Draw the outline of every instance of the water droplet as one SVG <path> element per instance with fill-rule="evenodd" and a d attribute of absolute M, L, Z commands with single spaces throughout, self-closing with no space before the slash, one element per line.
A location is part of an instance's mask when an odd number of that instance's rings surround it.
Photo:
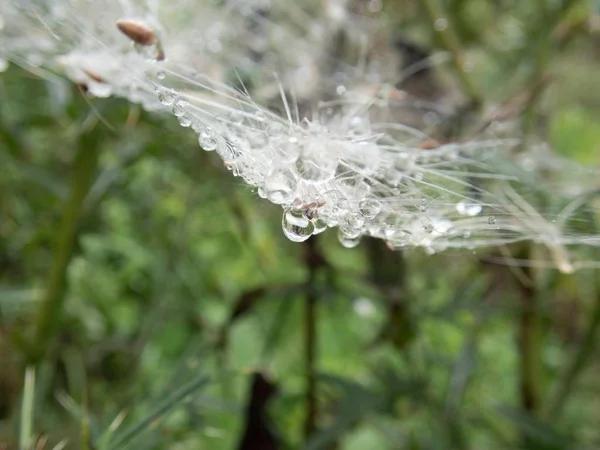
<path fill-rule="evenodd" d="M 316 218 L 312 220 L 314 227 L 313 235 L 316 235 L 325 231 L 328 227 L 327 223 L 324 220 L 320 218 Z"/>
<path fill-rule="evenodd" d="M 215 136 L 211 133 L 206 130 L 200 132 L 199 139 L 199 143 L 202 148 L 206 151 L 213 151 L 218 147 L 218 142 Z"/>
<path fill-rule="evenodd" d="M 100 98 L 107 98 L 111 96 L 113 92 L 112 87 L 106 83 L 90 82 L 87 84 L 88 92 L 91 95 Z"/>
<path fill-rule="evenodd" d="M 376 217 L 381 211 L 381 204 L 378 200 L 374 199 L 365 199 L 359 203 L 359 209 L 361 214 L 367 219 L 372 219 Z"/>
<path fill-rule="evenodd" d="M 428 207 L 425 205 L 419 205 L 419 211 L 422 213 L 426 213 L 428 211 Z"/>
<path fill-rule="evenodd" d="M 184 127 L 189 127 L 192 123 L 191 119 L 186 115 L 183 115 L 177 118 L 181 126 Z"/>
<path fill-rule="evenodd" d="M 488 219 L 488 224 L 493 225 L 495 225 L 497 222 L 497 220 L 495 216 L 490 216 Z"/>
<path fill-rule="evenodd" d="M 172 109 L 173 114 L 178 117 L 180 117 L 184 115 L 186 111 L 185 112 L 185 107 L 188 105 L 187 101 L 183 100 L 184 99 L 180 99 L 175 102 L 175 103 Z"/>
<path fill-rule="evenodd" d="M 0 72 L 2 72 L 6 71 L 9 65 L 8 61 L 6 59 L 0 58 Z M 1 26 L 0 29 L 1 31 Z"/>
<path fill-rule="evenodd" d="M 349 248 L 353 248 L 357 246 L 361 241 L 361 237 L 360 233 L 357 234 L 353 232 L 348 233 L 346 230 L 340 228 L 338 231 L 338 239 L 342 246 Z"/>
<path fill-rule="evenodd" d="M 166 75 L 164 71 L 159 71 L 156 73 L 156 77 L 160 80 L 161 80 L 165 79 Z"/>
<path fill-rule="evenodd" d="M 431 223 L 428 222 L 423 224 L 423 230 L 427 233 L 429 234 L 433 232 L 434 231 L 434 227 L 432 223 Z"/>
<path fill-rule="evenodd" d="M 138 44 L 137 42 L 134 46 L 136 52 L 144 58 L 150 60 L 154 61 L 158 61 L 163 60 L 165 56 L 162 49 L 160 45 L 156 44 L 150 45 Z"/>
<path fill-rule="evenodd" d="M 288 239 L 294 242 L 302 242 L 307 240 L 314 232 L 314 224 L 306 217 L 302 211 L 295 210 L 291 208 L 287 208 L 283 213 L 282 222 L 282 228 L 285 235 Z"/>
<path fill-rule="evenodd" d="M 296 179 L 293 173 L 289 170 L 274 170 L 265 178 L 264 185 L 264 191 L 266 196 L 272 203 L 279 204 L 284 204 L 290 202 L 296 187 Z"/>
<path fill-rule="evenodd" d="M 344 215 L 342 222 L 350 229 L 354 230 L 358 233 L 360 233 L 360 229 L 364 226 L 365 221 L 362 215 L 358 214 L 351 213 Z"/>
<path fill-rule="evenodd" d="M 217 152 L 221 158 L 226 164 L 230 164 L 234 162 L 239 159 L 242 155 L 238 147 L 231 142 L 226 140 L 223 145 L 217 147 Z"/>
<path fill-rule="evenodd" d="M 424 177 L 423 173 L 419 172 L 418 172 L 414 174 L 414 180 L 419 182 L 422 181 Z"/>
<path fill-rule="evenodd" d="M 443 18 L 437 18 L 434 23 L 434 27 L 436 31 L 442 31 L 446 30 L 448 26 L 448 22 L 447 19 Z"/>
<path fill-rule="evenodd" d="M 478 215 L 482 210 L 481 205 L 463 200 L 456 204 L 456 209 L 459 214 L 472 217 Z"/>
<path fill-rule="evenodd" d="M 161 103 L 166 106 L 170 106 L 174 104 L 176 100 L 176 97 L 174 93 L 168 90 L 160 90 L 158 93 L 158 98 Z"/>
<path fill-rule="evenodd" d="M 301 177 L 306 181 L 310 183 L 318 183 L 328 181 L 334 177 L 337 165 L 337 161 L 334 160 L 326 155 L 322 149 L 318 152 L 314 152 L 314 151 L 303 153 L 300 158 L 296 161 L 296 168 Z"/>
<path fill-rule="evenodd" d="M 338 85 L 336 88 L 336 93 L 340 96 L 344 95 L 345 94 L 347 90 L 345 86 L 341 85 Z"/>

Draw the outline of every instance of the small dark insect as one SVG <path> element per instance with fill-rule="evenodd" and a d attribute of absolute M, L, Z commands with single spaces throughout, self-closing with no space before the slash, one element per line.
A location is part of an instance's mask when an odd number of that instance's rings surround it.
<path fill-rule="evenodd" d="M 300 209 L 305 215 L 309 220 L 311 220 L 315 219 L 318 215 L 318 209 L 325 205 L 325 201 L 316 201 L 301 205 L 298 209 Z"/>

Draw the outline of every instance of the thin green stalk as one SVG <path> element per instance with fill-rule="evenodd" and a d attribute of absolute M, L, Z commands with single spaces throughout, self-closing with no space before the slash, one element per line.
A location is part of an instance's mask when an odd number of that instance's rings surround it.
<path fill-rule="evenodd" d="M 539 312 L 539 301 L 537 293 L 534 288 L 527 287 L 523 287 L 521 294 L 521 305 L 522 309 L 519 321 L 519 342 L 521 393 L 521 401 L 523 409 L 535 415 L 539 411 L 542 401 L 543 370 L 542 361 L 542 329 L 541 318 Z"/>
<path fill-rule="evenodd" d="M 33 366 L 31 366 L 26 369 L 25 375 L 23 396 L 20 421 L 19 440 L 19 448 L 22 450 L 28 450 L 32 448 L 33 444 L 33 428 L 34 410 L 35 388 L 35 370 Z"/>
<path fill-rule="evenodd" d="M 305 261 L 308 271 L 308 278 L 306 284 L 306 297 L 304 303 L 305 308 L 304 315 L 304 339 L 305 361 L 306 391 L 305 397 L 306 405 L 306 414 L 304 424 L 304 432 L 306 441 L 313 435 L 316 430 L 317 417 L 318 413 L 317 404 L 316 385 L 317 381 L 316 368 L 317 328 L 317 303 L 318 299 L 317 286 L 317 281 L 318 271 L 323 262 L 322 258 L 319 252 L 317 239 L 313 236 L 305 245 Z"/>
<path fill-rule="evenodd" d="M 465 69 L 465 55 L 459 39 L 450 20 L 450 16 L 443 9 L 436 0 L 420 0 L 427 14 L 427 17 L 435 33 L 436 38 L 440 46 L 451 55 L 451 61 L 456 73 L 457 78 L 461 84 L 465 94 L 469 97 L 472 109 L 478 109 L 483 103 L 483 98 Z"/>
<path fill-rule="evenodd" d="M 600 326 L 600 291 L 597 291 L 592 315 L 583 339 L 577 349 L 564 375 L 560 381 L 555 395 L 550 400 L 546 409 L 546 417 L 552 421 L 558 420 L 570 396 L 578 378 L 583 370 L 587 365 L 591 356 L 595 354 Z"/>
<path fill-rule="evenodd" d="M 66 281 L 67 269 L 72 257 L 76 241 L 78 224 L 83 210 L 84 201 L 89 191 L 97 165 L 100 139 L 93 133 L 87 133 L 79 139 L 77 152 L 71 184 L 69 198 L 64 206 L 60 228 L 58 234 L 53 262 L 48 277 L 44 294 L 35 324 L 32 357 L 35 362 L 41 361 L 53 341 L 61 318 L 66 287 Z"/>

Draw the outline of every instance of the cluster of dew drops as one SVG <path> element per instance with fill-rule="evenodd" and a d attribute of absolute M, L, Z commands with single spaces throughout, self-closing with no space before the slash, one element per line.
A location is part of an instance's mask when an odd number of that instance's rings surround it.
<path fill-rule="evenodd" d="M 330 227 L 338 227 L 338 238 L 343 247 L 352 248 L 358 245 L 364 234 L 384 239 L 390 248 L 396 250 L 412 245 L 430 247 L 434 240 L 452 230 L 452 222 L 448 219 L 428 218 L 427 199 L 409 199 L 416 211 L 398 218 L 397 205 L 374 190 L 372 180 L 381 176 L 382 167 L 391 166 L 393 174 L 384 173 L 384 177 L 393 178 L 415 169 L 414 158 L 408 154 L 397 153 L 389 154 L 381 150 L 376 142 L 365 137 L 370 134 L 368 119 L 358 116 L 347 119 L 342 133 L 332 133 L 324 123 L 336 121 L 334 117 L 318 117 L 312 122 L 305 118 L 298 125 L 290 123 L 255 105 L 248 111 L 243 108 L 224 109 L 215 115 L 209 109 L 193 105 L 193 100 L 173 89 L 165 87 L 165 72 L 157 69 L 152 84 L 162 106 L 170 108 L 182 127 L 191 128 L 197 133 L 200 147 L 207 152 L 215 151 L 235 176 L 242 177 L 247 184 L 256 187 L 259 196 L 283 207 L 282 228 L 286 237 L 293 242 L 302 242 Z M 461 201 L 454 206 L 460 216 L 473 217 L 481 213 L 482 208 L 480 204 Z M 148 59 L 157 62 L 162 60 L 161 47 L 135 44 L 136 51 Z M 412 175 L 417 183 L 423 179 L 423 175 L 417 171 Z M 338 95 L 344 95 L 346 88 L 340 85 L 336 90 Z M 497 218 L 490 216 L 487 223 L 494 226 Z"/>
<path fill-rule="evenodd" d="M 190 107 L 190 102 L 171 89 L 157 86 L 158 98 L 163 105 L 170 107 L 182 126 L 192 128 L 197 134 L 200 147 L 207 152 L 215 151 L 230 171 L 250 185 L 256 187 L 259 196 L 283 207 L 282 226 L 285 237 L 294 242 L 302 242 L 332 227 L 338 227 L 338 238 L 343 247 L 352 248 L 358 245 L 364 234 L 384 239 L 391 249 L 398 250 L 411 245 L 429 246 L 433 240 L 451 229 L 450 219 L 434 220 L 428 218 L 428 207 L 425 200 L 415 201 L 415 211 L 401 221 L 390 219 L 392 206 L 377 194 L 368 180 L 372 180 L 387 163 L 376 143 L 357 142 L 353 147 L 343 147 L 348 143 L 334 140 L 319 120 L 311 123 L 306 118 L 298 128 L 266 117 L 268 113 L 258 110 L 247 115 L 235 110 L 219 120 L 199 113 Z M 476 217 L 482 212 L 482 205 L 461 200 L 455 204 L 454 212 L 463 217 Z M 492 216 L 487 218 L 488 225 L 496 225 L 496 218 Z M 357 128 L 363 125 L 360 119 L 352 121 Z M 415 177 L 422 180 L 422 174 L 416 173 Z"/>

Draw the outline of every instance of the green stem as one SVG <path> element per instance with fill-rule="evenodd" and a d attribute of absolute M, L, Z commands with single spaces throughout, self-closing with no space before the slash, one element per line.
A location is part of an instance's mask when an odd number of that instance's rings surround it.
<path fill-rule="evenodd" d="M 420 0 L 427 14 L 427 17 L 434 31 L 439 44 L 443 49 L 450 53 L 451 57 L 451 61 L 456 73 L 457 77 L 470 101 L 470 107 L 474 110 L 478 109 L 483 103 L 483 98 L 470 77 L 465 70 L 465 60 L 464 51 L 448 15 L 438 4 L 436 0 Z"/>
<path fill-rule="evenodd" d="M 523 409 L 533 414 L 538 413 L 542 400 L 542 360 L 541 356 L 542 344 L 542 329 L 539 311 L 539 302 L 534 288 L 527 287 L 523 287 L 521 295 L 522 310 L 519 322 L 519 338 L 521 382 L 521 401 Z"/>
<path fill-rule="evenodd" d="M 35 362 L 39 362 L 45 355 L 53 340 L 61 318 L 66 287 L 66 280 L 67 270 L 73 254 L 77 235 L 77 226 L 82 213 L 84 202 L 91 185 L 92 179 L 96 169 L 99 149 L 98 140 L 94 133 L 89 133 L 82 136 L 79 140 L 69 198 L 64 206 L 53 262 L 47 281 L 44 295 L 35 325 L 32 357 Z"/>
<path fill-rule="evenodd" d="M 317 413 L 318 415 L 316 389 L 316 360 L 317 338 L 317 303 L 318 299 L 317 286 L 318 269 L 323 265 L 323 260 L 318 248 L 317 238 L 313 237 L 306 242 L 305 247 L 305 264 L 308 270 L 308 278 L 306 284 L 306 297 L 304 303 L 305 308 L 304 317 L 304 340 L 306 380 L 306 392 L 305 396 L 306 404 L 306 415 L 304 423 L 304 432 L 306 441 L 316 432 Z"/>

